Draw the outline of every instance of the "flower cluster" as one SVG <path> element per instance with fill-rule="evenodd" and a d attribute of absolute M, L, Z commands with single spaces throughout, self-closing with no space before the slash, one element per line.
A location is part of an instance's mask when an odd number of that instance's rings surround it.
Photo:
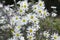
<path fill-rule="evenodd" d="M 47 9 L 45 9 L 44 1 L 40 0 L 36 3 L 34 5 L 33 4 L 28 2 L 28 0 L 20 1 L 16 3 L 17 4 L 17 6 L 15 5 L 17 8 L 15 10 L 14 5 L 3 6 L 2 4 L 0 4 L 0 8 L 2 8 L 3 10 L 6 14 L 5 16 L 6 18 L 5 18 L 7 20 L 8 23 L 7 23 L 7 25 L 3 25 L 1 28 L 4 29 L 10 28 L 11 29 L 11 33 L 12 33 L 13 37 L 10 38 L 8 38 L 8 40 L 35 40 L 36 39 L 36 34 L 37 34 L 37 32 L 40 30 L 40 21 L 42 19 L 42 20 L 44 19 L 50 15 L 49 12 L 47 11 Z M 59 37 L 57 33 L 54 33 L 54 34 L 50 34 L 50 32 L 46 31 L 43 32 L 43 36 L 46 37 L 46 40 L 49 40 L 51 38 L 51 40 L 59 40 Z M 56 16 L 56 14 L 52 14 L 52 16 Z M 2 21 L 4 21 L 4 20 L 0 20 L 1 21 L 0 24 L 2 23 Z M 38 35 L 40 35 L 40 31 Z M 3 16 L 2 18 L 4 18 Z M 5 26 L 7 26 L 5 27 Z M 7 16 L 7 17 L 6 16 Z M 4 22 L 5 23 L 5 22 Z M 39 36 L 40 37 L 40 36 Z M 49 38 L 49 39 L 48 38 Z"/>
<path fill-rule="evenodd" d="M 50 40 L 55 40 L 59 40 L 60 39 L 60 35 L 59 37 L 58 33 L 56 33 L 50 34 L 49 32 L 45 31 L 44 30 L 43 36 L 44 34 L 44 38 L 45 36 L 47 40 L 49 40 L 48 38 L 50 38 Z"/>
<path fill-rule="evenodd" d="M 47 18 L 45 17 L 50 15 L 49 14 L 45 8 L 44 1 L 39 0 L 39 2 L 38 3 L 33 5 L 32 8 L 33 12 L 34 12 L 41 18 Z"/>
<path fill-rule="evenodd" d="M 21 35 L 22 36 L 20 31 L 23 30 L 23 28 L 26 28 L 27 38 L 29 40 L 34 40 L 35 39 L 34 35 L 35 37 L 34 33 L 35 35 L 36 31 L 38 31 L 40 29 L 39 22 L 40 18 L 39 20 L 38 14 L 31 12 L 32 13 L 27 13 L 25 12 L 29 10 L 29 3 L 26 1 L 20 1 L 20 3 L 18 2 L 19 5 L 17 9 L 18 9 L 16 13 L 16 16 L 15 14 L 11 17 L 10 18 L 10 24 L 14 26 L 13 36 L 14 35 L 16 35 L 12 37 L 15 37 L 16 36 L 17 37 L 18 35 L 19 39 Z M 23 27 L 26 26 L 28 27 Z M 20 29 L 21 27 L 21 30 Z M 23 35 L 24 35 L 24 34 L 23 33 Z M 14 39 L 15 38 L 13 38 L 13 39 Z"/>

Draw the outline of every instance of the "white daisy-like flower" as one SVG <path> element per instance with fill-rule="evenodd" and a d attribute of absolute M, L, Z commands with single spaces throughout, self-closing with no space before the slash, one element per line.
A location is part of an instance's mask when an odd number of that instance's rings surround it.
<path fill-rule="evenodd" d="M 39 0 L 38 5 L 40 8 L 44 9 L 46 7 L 44 5 L 44 1 L 41 1 Z"/>
<path fill-rule="evenodd" d="M 30 13 L 28 14 L 27 15 L 27 16 L 29 20 L 29 22 L 32 22 L 36 17 L 37 16 L 31 13 Z"/>
<path fill-rule="evenodd" d="M 25 11 L 21 6 L 18 10 L 18 14 L 23 15 L 25 14 Z"/>
<path fill-rule="evenodd" d="M 26 32 L 32 34 L 36 32 L 36 29 L 32 27 L 28 27 Z"/>
<path fill-rule="evenodd" d="M 44 11 L 40 14 L 38 14 L 40 18 L 43 18 L 41 19 L 45 18 L 50 15 L 47 11 L 48 10 L 42 10 Z"/>
<path fill-rule="evenodd" d="M 28 40 L 34 40 L 35 38 L 34 34 L 30 35 L 32 34 L 28 34 L 27 36 Z"/>
<path fill-rule="evenodd" d="M 32 8 L 32 9 L 35 13 L 38 9 L 38 5 L 33 5 Z"/>
<path fill-rule="evenodd" d="M 16 33 L 15 36 L 18 36 L 16 37 L 23 35 L 19 33 Z"/>
<path fill-rule="evenodd" d="M 44 37 L 48 38 L 50 36 L 49 32 L 45 31 L 43 33 Z"/>
<path fill-rule="evenodd" d="M 58 34 L 57 33 L 53 33 L 55 34 L 51 35 L 52 38 L 50 39 L 56 40 L 58 38 Z"/>
<path fill-rule="evenodd" d="M 37 14 L 41 15 L 42 13 L 43 15 L 44 10 L 42 9 L 38 9 L 37 12 Z"/>
<path fill-rule="evenodd" d="M 28 23 L 28 18 L 26 17 L 22 17 L 21 21 L 21 25 L 24 25 Z"/>
<path fill-rule="evenodd" d="M 23 34 L 19 32 L 15 32 L 14 31 L 13 36 L 18 37 L 18 38 L 22 36 Z"/>
<path fill-rule="evenodd" d="M 28 6 L 29 6 L 27 1 L 23 1 L 20 3 L 20 7 L 21 7 L 25 10 L 27 11 L 28 10 Z"/>
<path fill-rule="evenodd" d="M 43 9 L 38 9 L 36 13 L 37 13 L 39 19 L 40 18 L 45 18 L 44 11 Z"/>
<path fill-rule="evenodd" d="M 29 22 L 33 22 L 31 23 L 38 24 L 39 22 L 39 18 L 38 20 L 37 14 L 35 14 L 29 13 L 31 14 L 27 14 L 27 15 Z"/>

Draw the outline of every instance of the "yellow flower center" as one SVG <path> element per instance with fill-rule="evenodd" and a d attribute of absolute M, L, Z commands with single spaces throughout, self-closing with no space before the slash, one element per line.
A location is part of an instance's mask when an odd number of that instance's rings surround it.
<path fill-rule="evenodd" d="M 20 11 L 21 12 L 22 12 L 21 8 Z"/>
<path fill-rule="evenodd" d="M 42 6 L 42 3 L 40 3 L 39 6 Z"/>
<path fill-rule="evenodd" d="M 44 12 L 44 15 L 46 15 L 46 12 Z"/>
<path fill-rule="evenodd" d="M 33 8 L 36 9 L 36 7 Z"/>
<path fill-rule="evenodd" d="M 34 22 L 37 22 L 37 20 L 34 20 Z"/>
<path fill-rule="evenodd" d="M 54 36 L 54 39 L 57 39 L 57 36 Z"/>
<path fill-rule="evenodd" d="M 17 33 L 16 36 L 20 36 L 21 35 Z"/>
<path fill-rule="evenodd" d="M 35 17 L 32 16 L 29 18 L 33 19 Z"/>
<path fill-rule="evenodd" d="M 17 26 L 17 28 L 21 28 L 21 26 Z"/>
<path fill-rule="evenodd" d="M 21 21 L 26 22 L 26 20 L 24 19 Z"/>
<path fill-rule="evenodd" d="M 39 14 L 40 13 L 43 11 L 39 10 Z"/>
<path fill-rule="evenodd" d="M 29 31 L 32 32 L 32 29 Z"/>
<path fill-rule="evenodd" d="M 28 37 L 31 39 L 32 39 L 32 36 Z"/>
<path fill-rule="evenodd" d="M 26 8 L 26 4 L 24 4 L 24 8 Z"/>
<path fill-rule="evenodd" d="M 18 17 L 16 17 L 16 20 L 18 20 Z"/>

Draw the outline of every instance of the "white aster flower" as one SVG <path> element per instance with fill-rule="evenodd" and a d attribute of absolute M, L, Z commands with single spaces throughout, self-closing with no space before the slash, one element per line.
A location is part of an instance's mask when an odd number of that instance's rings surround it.
<path fill-rule="evenodd" d="M 17 32 L 13 34 L 14 36 L 19 38 L 20 37 L 24 34 Z"/>
<path fill-rule="evenodd" d="M 30 35 L 32 34 L 28 34 L 27 36 L 28 40 L 34 40 L 35 38 L 34 34 Z"/>
<path fill-rule="evenodd" d="M 28 20 L 28 18 L 26 17 L 22 17 L 21 21 L 21 25 L 23 25 L 27 24 Z"/>
<path fill-rule="evenodd" d="M 28 14 L 27 15 L 27 16 L 29 20 L 29 22 L 33 21 L 36 17 L 37 16 L 31 13 L 30 13 Z"/>
<path fill-rule="evenodd" d="M 45 31 L 43 33 L 44 37 L 48 38 L 50 36 L 49 32 Z"/>
<path fill-rule="evenodd" d="M 20 7 L 21 7 L 25 10 L 27 11 L 28 10 L 28 6 L 29 6 L 27 1 L 23 1 L 20 3 Z"/>
<path fill-rule="evenodd" d="M 21 6 L 18 10 L 18 14 L 23 15 L 25 14 L 25 11 Z"/>
<path fill-rule="evenodd" d="M 44 5 L 44 1 L 41 1 L 39 0 L 38 5 L 40 8 L 44 9 L 46 7 Z"/>
<path fill-rule="evenodd" d="M 32 8 L 32 9 L 35 13 L 38 9 L 38 5 L 33 5 Z"/>
<path fill-rule="evenodd" d="M 42 15 L 44 10 L 43 9 L 38 9 L 37 12 L 37 14 L 41 15 L 41 13 Z"/>
<path fill-rule="evenodd" d="M 36 32 L 36 29 L 32 27 L 28 27 L 27 29 L 27 33 L 28 33 L 32 34 Z"/>
<path fill-rule="evenodd" d="M 53 33 L 55 34 L 51 35 L 52 38 L 50 39 L 56 40 L 58 38 L 58 34 L 57 33 Z"/>
<path fill-rule="evenodd" d="M 41 18 L 45 18 L 50 15 L 47 11 L 48 10 L 43 10 L 43 13 L 38 16 Z"/>
<path fill-rule="evenodd" d="M 38 9 L 36 13 L 37 13 L 39 19 L 40 18 L 45 18 L 44 11 L 43 9 Z"/>

